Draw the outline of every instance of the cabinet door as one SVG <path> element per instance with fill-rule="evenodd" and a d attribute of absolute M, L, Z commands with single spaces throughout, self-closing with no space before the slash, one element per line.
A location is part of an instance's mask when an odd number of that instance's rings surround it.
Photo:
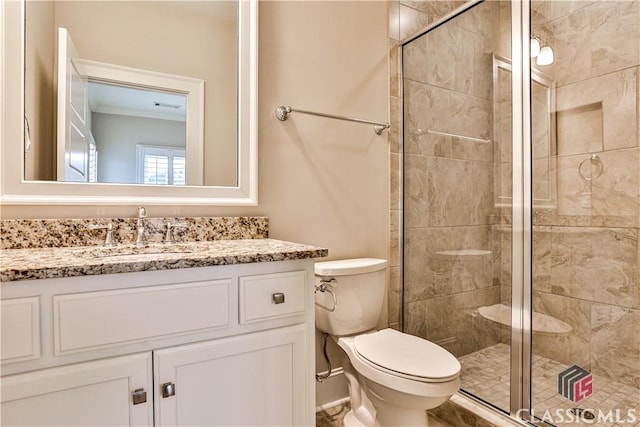
<path fill-rule="evenodd" d="M 134 425 L 149 426 L 153 425 L 152 380 L 151 352 L 76 364 L 9 376 L 2 378 L 1 424 L 15 426 L 29 425 L 50 426 L 123 426 Z M 147 402 L 133 405 L 132 393 L 138 389 L 145 389 L 148 393 Z"/>
<path fill-rule="evenodd" d="M 298 426 L 307 424 L 306 403 L 306 392 L 310 379 L 305 372 L 307 325 L 294 326 L 189 345 L 154 352 L 156 423 L 161 426 Z M 163 397 L 164 384 L 171 384 L 175 394 Z"/>

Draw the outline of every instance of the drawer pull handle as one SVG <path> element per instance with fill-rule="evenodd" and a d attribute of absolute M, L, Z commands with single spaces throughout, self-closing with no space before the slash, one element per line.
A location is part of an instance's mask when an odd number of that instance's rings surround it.
<path fill-rule="evenodd" d="M 147 395 L 145 390 L 141 388 L 134 390 L 134 391 L 132 395 L 133 405 L 141 404 L 147 402 Z"/>
<path fill-rule="evenodd" d="M 162 397 L 165 398 L 176 395 L 175 394 L 175 386 L 173 383 L 169 382 L 170 383 L 166 383 L 162 384 Z"/>
<path fill-rule="evenodd" d="M 272 300 L 274 304 L 281 304 L 285 302 L 285 297 L 284 293 L 276 293 L 272 294 Z"/>

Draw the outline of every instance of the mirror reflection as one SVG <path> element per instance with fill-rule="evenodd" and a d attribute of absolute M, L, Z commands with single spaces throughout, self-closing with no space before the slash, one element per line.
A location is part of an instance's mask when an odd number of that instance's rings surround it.
<path fill-rule="evenodd" d="M 233 1 L 27 1 L 25 13 L 25 138 L 25 180 L 68 181 L 164 185 L 236 186 L 238 182 L 238 95 L 238 3 Z M 187 89 L 170 81 L 173 77 L 191 84 Z"/>
<path fill-rule="evenodd" d="M 186 95 L 90 81 L 88 87 L 88 101 L 91 114 L 91 126 L 88 164 L 89 182 L 186 185 Z"/>

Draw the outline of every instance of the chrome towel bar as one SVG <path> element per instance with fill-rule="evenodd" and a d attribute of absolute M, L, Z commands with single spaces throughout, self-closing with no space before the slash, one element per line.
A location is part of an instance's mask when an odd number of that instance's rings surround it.
<path fill-rule="evenodd" d="M 283 121 L 287 120 L 290 113 L 295 112 L 329 118 L 366 124 L 374 125 L 374 130 L 377 135 L 381 135 L 382 131 L 391 127 L 388 123 L 382 123 L 376 122 L 360 119 L 330 114 L 307 111 L 306 110 L 294 109 L 289 106 L 281 106 L 276 108 L 276 116 L 279 120 Z"/>
<path fill-rule="evenodd" d="M 450 133 L 431 130 L 427 130 L 426 132 L 421 129 L 417 129 L 413 134 L 417 136 L 422 136 L 426 134 L 432 134 L 444 136 L 448 136 L 461 139 L 479 143 L 489 143 L 492 141 L 489 139 L 485 139 L 472 137 L 456 134 Z"/>

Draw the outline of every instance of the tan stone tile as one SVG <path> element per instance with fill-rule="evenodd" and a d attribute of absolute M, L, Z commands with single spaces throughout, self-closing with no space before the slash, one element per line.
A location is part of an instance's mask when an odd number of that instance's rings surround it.
<path fill-rule="evenodd" d="M 434 278 L 436 266 L 428 260 L 434 257 L 435 252 L 448 245 L 449 233 L 445 230 L 434 229 L 430 228 L 410 229 L 405 228 L 404 241 L 404 294 L 405 302 L 410 302 L 432 298 L 435 294 Z"/>
<path fill-rule="evenodd" d="M 602 165 L 602 174 L 591 182 L 592 195 L 591 193 L 592 208 L 591 212 L 596 215 L 625 216 L 640 216 L 640 148 L 628 150 L 617 150 L 598 154 Z"/>
<path fill-rule="evenodd" d="M 404 91 L 405 97 L 404 104 L 405 134 L 414 135 L 425 135 L 433 132 L 450 134 L 487 140 L 492 138 L 492 102 L 475 97 L 405 79 L 404 84 Z"/>
<path fill-rule="evenodd" d="M 436 226 L 468 225 L 476 223 L 474 204 L 473 169 L 471 162 L 439 158 L 427 158 L 427 183 L 428 189 L 427 194 L 428 198 L 427 203 L 428 226 Z"/>
<path fill-rule="evenodd" d="M 637 23 L 640 19 L 640 3 L 636 1 L 598 1 L 591 4 L 552 22 L 548 26 L 553 36 L 549 41 L 554 48 L 556 61 L 553 66 L 556 80 L 560 84 L 578 81 L 630 67 L 640 63 L 640 50 L 637 45 L 640 38 L 640 27 Z M 555 6 L 562 7 L 572 4 L 571 2 L 552 2 Z M 572 2 L 578 5 L 583 7 L 584 3 Z M 559 11 L 552 13 L 563 14 Z"/>
<path fill-rule="evenodd" d="M 495 160 L 504 163 L 512 161 L 512 143 L 513 139 L 512 134 L 512 107 L 511 100 L 500 102 L 494 110 L 495 132 L 494 157 Z"/>
<path fill-rule="evenodd" d="M 400 41 L 400 2 L 396 0 L 389 0 L 388 3 L 389 35 L 390 39 L 396 41 Z"/>
<path fill-rule="evenodd" d="M 571 364 L 576 364 L 588 370 L 591 370 L 591 319 L 592 303 L 588 301 L 584 301 L 571 297 L 569 310 L 563 320 L 570 324 L 572 328 L 570 335 L 570 356 Z"/>
<path fill-rule="evenodd" d="M 590 215 L 591 211 L 591 186 L 588 181 L 584 180 L 579 173 L 579 167 L 581 162 L 586 160 L 590 157 L 584 155 L 564 156 L 557 157 L 557 189 L 558 193 L 557 214 L 562 215 L 580 216 L 581 215 Z"/>
<path fill-rule="evenodd" d="M 402 192 L 401 189 L 401 179 L 402 161 L 402 157 L 398 154 L 394 153 L 390 153 L 390 209 L 395 210 L 401 209 L 401 200 L 400 200 Z"/>
<path fill-rule="evenodd" d="M 592 337 L 591 341 L 592 347 L 592 372 L 604 375 L 609 378 L 613 378 L 622 383 L 635 386 L 640 378 L 640 366 L 638 362 L 640 358 L 640 335 L 638 331 L 640 327 L 640 311 L 603 304 L 592 304 Z"/>
<path fill-rule="evenodd" d="M 534 227 L 533 238 L 533 246 L 532 250 L 533 258 L 533 263 L 532 267 L 533 275 L 533 290 L 539 292 L 551 292 L 551 227 Z"/>
<path fill-rule="evenodd" d="M 427 336 L 427 329 L 428 307 L 427 301 L 418 301 L 416 302 L 406 303 L 404 307 L 405 319 L 405 331 L 410 334 L 424 338 Z"/>
<path fill-rule="evenodd" d="M 474 8 L 467 12 L 461 17 L 457 17 L 450 21 L 444 26 L 439 26 L 428 33 L 405 45 L 403 58 L 404 78 L 429 84 L 486 99 L 490 99 L 492 95 L 493 65 L 491 56 L 486 53 L 494 50 L 490 47 L 494 40 L 487 34 L 479 34 L 461 27 L 462 21 L 483 19 L 473 19 L 481 10 L 492 7 L 490 2 Z M 484 28 L 470 25 L 469 28 Z M 487 28 L 493 28 L 490 23 Z"/>
<path fill-rule="evenodd" d="M 430 20 L 431 22 L 439 19 L 449 14 L 457 8 L 464 4 L 465 0 L 438 0 L 434 1 L 430 0 L 401 0 L 401 4 L 402 4 L 415 9 L 430 16 Z"/>
<path fill-rule="evenodd" d="M 455 350 L 454 355 L 460 356 L 500 342 L 500 330 L 497 323 L 492 322 L 488 323 L 478 315 L 473 313 L 478 307 L 495 304 L 499 299 L 499 287 L 492 287 L 428 300 L 428 318 L 427 339 L 438 343 L 451 351 Z"/>
<path fill-rule="evenodd" d="M 603 133 L 603 110 L 601 101 L 568 109 L 557 112 L 557 146 L 559 155 L 571 155 L 576 154 L 598 152 L 604 150 Z"/>
<path fill-rule="evenodd" d="M 427 157 L 414 155 L 404 155 L 404 196 L 405 227 L 425 227 L 429 224 L 427 212 L 428 212 L 429 191 L 427 179 L 427 167 L 428 161 Z"/>
<path fill-rule="evenodd" d="M 571 359 L 570 348 L 570 334 L 555 334 L 539 333 L 535 332 L 537 326 L 534 322 L 532 326 L 534 330 L 533 337 L 533 351 L 538 355 L 564 363 L 570 363 Z M 559 320 L 563 321 L 570 307 L 570 298 L 552 294 L 535 292 L 533 299 L 533 311 L 544 314 Z"/>
<path fill-rule="evenodd" d="M 473 160 L 485 162 L 493 162 L 493 141 L 476 141 L 463 138 L 451 137 L 452 155 L 453 158 L 458 159 Z"/>
<path fill-rule="evenodd" d="M 402 152 L 403 143 L 402 141 L 403 117 L 402 98 L 391 96 L 390 99 L 390 129 L 388 130 L 389 134 L 389 143 L 390 147 L 389 149 L 391 153 L 398 153 Z"/>
<path fill-rule="evenodd" d="M 617 72 L 592 78 L 581 82 L 560 87 L 557 90 L 556 100 L 558 115 L 558 155 L 586 153 L 638 146 L 637 126 L 632 125 L 638 121 L 637 93 L 638 69 L 634 67 Z"/>
<path fill-rule="evenodd" d="M 495 214 L 494 205 L 493 172 L 493 164 L 485 162 L 472 162 L 473 178 L 473 192 L 474 216 L 473 224 L 489 224 L 492 218 Z"/>
<path fill-rule="evenodd" d="M 402 48 L 398 42 L 390 39 L 389 42 L 389 92 L 390 96 L 398 97 L 402 97 L 401 88 L 401 54 Z"/>
<path fill-rule="evenodd" d="M 401 1 L 399 8 L 399 21 L 400 25 L 399 32 L 400 40 L 402 40 L 417 33 L 426 27 L 429 23 L 429 16 L 425 13 L 411 7 L 406 6 Z"/>
<path fill-rule="evenodd" d="M 552 256 L 551 279 L 553 293 L 566 295 L 590 301 L 614 304 L 632 308 L 637 302 L 638 285 L 637 280 L 637 255 L 638 248 L 636 229 L 608 229 L 561 227 L 554 227 L 552 239 Z"/>
<path fill-rule="evenodd" d="M 401 302 L 402 285 L 401 280 L 401 267 L 393 267 L 389 269 L 390 274 L 388 298 L 388 314 L 389 324 L 400 324 L 401 320 L 400 316 L 401 312 L 400 308 Z"/>
<path fill-rule="evenodd" d="M 552 156 L 533 160 L 533 178 L 532 187 L 534 207 L 538 207 L 555 208 L 558 202 L 557 187 L 557 176 L 555 175 L 557 168 L 557 157 Z"/>

